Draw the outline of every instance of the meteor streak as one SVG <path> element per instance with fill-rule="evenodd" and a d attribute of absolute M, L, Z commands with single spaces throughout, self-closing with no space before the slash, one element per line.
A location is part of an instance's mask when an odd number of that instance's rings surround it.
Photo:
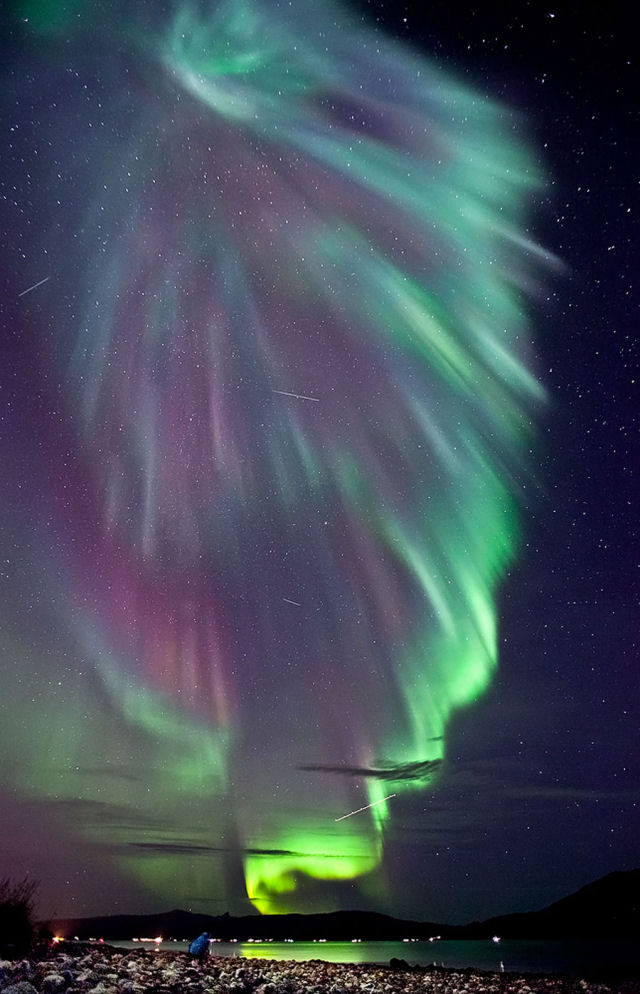
<path fill-rule="evenodd" d="M 47 282 L 51 278 L 48 276 L 18 294 L 18 297 L 21 297 L 26 294 L 37 288 Z"/>
<path fill-rule="evenodd" d="M 319 402 L 319 398 L 314 398 L 303 395 L 299 395 L 295 393 L 278 390 L 273 389 L 273 392 L 286 396 L 292 397 L 297 399 L 301 399 L 314 402 Z"/>
<path fill-rule="evenodd" d="M 347 814 L 338 818 L 334 819 L 335 823 L 341 821 L 351 817 L 354 815 L 380 804 L 389 799 L 398 795 L 393 793 L 379 800 L 366 805 Z"/>

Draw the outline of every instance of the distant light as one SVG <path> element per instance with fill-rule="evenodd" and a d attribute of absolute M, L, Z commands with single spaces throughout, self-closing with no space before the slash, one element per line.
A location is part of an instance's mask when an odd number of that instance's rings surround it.
<path fill-rule="evenodd" d="M 500 941 L 500 937 L 498 936 L 493 936 L 492 941 L 495 943 L 499 943 Z"/>

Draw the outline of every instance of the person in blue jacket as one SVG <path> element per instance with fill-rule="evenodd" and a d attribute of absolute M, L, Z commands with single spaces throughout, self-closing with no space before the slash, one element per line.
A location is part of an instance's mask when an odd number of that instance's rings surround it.
<path fill-rule="evenodd" d="M 209 947 L 210 937 L 208 932 L 204 932 L 190 943 L 189 948 L 189 953 L 197 959 L 204 959 L 208 953 Z"/>

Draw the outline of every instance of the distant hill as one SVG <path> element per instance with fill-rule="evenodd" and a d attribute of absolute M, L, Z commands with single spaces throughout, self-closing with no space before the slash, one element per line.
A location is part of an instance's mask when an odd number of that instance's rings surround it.
<path fill-rule="evenodd" d="M 399 920 L 389 916 L 373 912 L 343 911 L 322 914 L 254 915 L 239 917 L 202 915 L 179 910 L 158 914 L 134 916 L 124 915 L 78 919 L 56 919 L 46 923 L 55 934 L 67 937 L 117 939 L 128 939 L 134 937 L 153 937 L 159 935 L 179 939 L 192 938 L 205 930 L 218 939 L 270 939 L 283 941 L 287 939 L 310 940 L 319 938 L 336 941 L 346 939 L 390 940 L 408 937 L 430 937 L 448 928 L 435 923 L 422 923 Z"/>
<path fill-rule="evenodd" d="M 219 939 L 313 939 L 342 940 L 355 938 L 380 941 L 407 938 L 427 938 L 436 935 L 446 938 L 485 938 L 495 934 L 505 938 L 547 938 L 636 937 L 640 932 L 640 869 L 612 873 L 539 911 L 501 916 L 463 926 L 401 920 L 375 912 L 343 911 L 313 915 L 255 915 L 233 918 L 228 915 L 211 916 L 179 910 L 150 915 L 123 915 L 76 919 L 56 919 L 46 923 L 54 933 L 65 937 L 123 939 L 161 935 L 166 938 L 187 939 L 206 931 Z"/>
<path fill-rule="evenodd" d="M 538 938 L 637 937 L 640 933 L 640 868 L 630 871 L 614 872 L 539 911 L 495 917 L 484 922 L 464 926 L 464 931 L 470 937 L 482 937 L 492 934 L 513 938 Z"/>

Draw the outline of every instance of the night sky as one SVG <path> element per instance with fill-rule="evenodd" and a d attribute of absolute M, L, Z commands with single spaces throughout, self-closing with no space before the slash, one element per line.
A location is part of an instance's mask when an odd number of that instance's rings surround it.
<path fill-rule="evenodd" d="M 38 912 L 44 916 L 159 911 L 175 907 L 217 913 L 366 909 L 451 923 L 542 907 L 606 873 L 640 865 L 638 614 L 636 260 L 637 113 L 630 15 L 613 3 L 590 15 L 578 5 L 268 1 L 25 2 L 12 4 L 0 50 L 2 64 L 0 491 L 0 876 L 39 878 Z"/>

